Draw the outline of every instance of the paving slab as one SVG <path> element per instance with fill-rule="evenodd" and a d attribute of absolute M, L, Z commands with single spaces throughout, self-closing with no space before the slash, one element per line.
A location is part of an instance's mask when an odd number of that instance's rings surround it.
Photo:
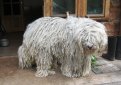
<path fill-rule="evenodd" d="M 47 77 L 43 78 L 39 78 L 35 77 L 34 72 L 35 74 L 35 70 L 33 69 L 25 69 L 23 70 L 18 68 L 18 61 L 17 57 L 0 57 L 0 85 L 98 85 L 102 84 L 103 85 L 108 84 L 108 85 L 113 82 L 119 82 L 120 84 L 121 80 L 121 71 L 114 72 L 101 74 L 95 74 L 97 75 L 92 74 L 86 77 L 74 78 L 69 78 L 62 75 L 61 74 L 59 71 L 54 75 L 51 75 Z"/>
<path fill-rule="evenodd" d="M 112 63 L 111 62 L 104 59 L 100 57 L 100 58 L 97 59 L 96 64 L 94 68 L 92 68 L 92 71 L 97 74 L 107 73 L 120 71 L 121 69 L 116 65 Z"/>
<path fill-rule="evenodd" d="M 121 82 L 112 82 L 112 83 L 100 84 L 101 85 L 121 85 Z"/>

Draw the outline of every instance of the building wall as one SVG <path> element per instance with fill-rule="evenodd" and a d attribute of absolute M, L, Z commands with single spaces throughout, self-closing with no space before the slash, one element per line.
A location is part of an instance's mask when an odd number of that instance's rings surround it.
<path fill-rule="evenodd" d="M 121 31 L 120 27 L 121 29 L 120 25 L 121 19 L 120 21 L 121 17 L 121 0 L 111 0 L 110 7 L 110 9 L 109 18 L 107 22 L 104 22 L 106 27 L 107 27 L 107 32 L 109 36 L 116 36 L 120 34 L 121 34 L 120 30 Z"/>

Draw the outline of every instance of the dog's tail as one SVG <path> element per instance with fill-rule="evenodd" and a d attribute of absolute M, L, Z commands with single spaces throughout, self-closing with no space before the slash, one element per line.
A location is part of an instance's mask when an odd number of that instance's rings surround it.
<path fill-rule="evenodd" d="M 67 10 L 66 15 L 66 17 L 69 18 L 69 12 Z"/>

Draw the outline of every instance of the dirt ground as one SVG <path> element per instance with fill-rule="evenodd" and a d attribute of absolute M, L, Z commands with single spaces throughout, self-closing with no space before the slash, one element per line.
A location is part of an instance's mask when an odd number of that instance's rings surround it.
<path fill-rule="evenodd" d="M 18 68 L 18 61 L 17 57 L 0 57 L 0 85 L 95 85 L 99 84 L 102 85 L 104 83 L 117 82 L 121 81 L 121 74 L 120 76 L 121 72 L 120 71 L 118 72 L 106 74 L 102 74 L 98 75 L 92 74 L 88 77 L 72 78 L 68 78 L 60 74 L 62 73 L 58 72 L 54 75 L 49 76 L 44 78 L 39 78 L 35 77 L 34 73 L 35 73 L 36 70 L 34 69 L 27 69 L 21 70 L 23 69 Z"/>

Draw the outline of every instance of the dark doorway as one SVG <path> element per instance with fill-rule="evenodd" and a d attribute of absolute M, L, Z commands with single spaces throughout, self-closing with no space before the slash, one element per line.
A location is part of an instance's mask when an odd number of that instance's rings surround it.
<path fill-rule="evenodd" d="M 23 0 L 24 4 L 24 15 L 25 25 L 26 25 L 41 17 L 43 16 L 43 9 L 42 11 L 43 7 L 43 3 L 42 0 Z"/>
<path fill-rule="evenodd" d="M 1 11 L 2 23 L 4 26 L 6 31 L 9 32 L 22 31 L 24 29 L 23 20 L 23 8 L 22 10 L 23 5 L 22 7 L 23 4 L 21 0 L 2 0 L 1 3 Z"/>
<path fill-rule="evenodd" d="M 1 23 L 4 27 L 6 32 L 5 37 L 5 38 L 9 40 L 9 45 L 5 47 L 4 46 L 0 46 L 0 57 L 3 56 L 17 56 L 17 51 L 19 46 L 21 45 L 24 31 L 26 30 L 26 26 L 30 23 L 39 18 L 43 16 L 43 11 L 42 9 L 43 5 L 42 0 L 0 0 L 0 10 L 1 18 L 0 16 L 1 20 L 0 18 Z M 0 40 L 3 39 L 3 36 L 1 39 L 1 34 L 0 36 Z"/>
<path fill-rule="evenodd" d="M 4 26 L 7 32 L 10 32 L 23 31 L 26 29 L 26 25 L 30 23 L 38 18 L 42 17 L 43 15 L 43 9 L 42 11 L 43 7 L 42 9 L 43 5 L 42 7 L 43 3 L 42 0 L 2 0 L 1 3 L 1 12 L 0 10 L 2 17 L 2 23 Z"/>

